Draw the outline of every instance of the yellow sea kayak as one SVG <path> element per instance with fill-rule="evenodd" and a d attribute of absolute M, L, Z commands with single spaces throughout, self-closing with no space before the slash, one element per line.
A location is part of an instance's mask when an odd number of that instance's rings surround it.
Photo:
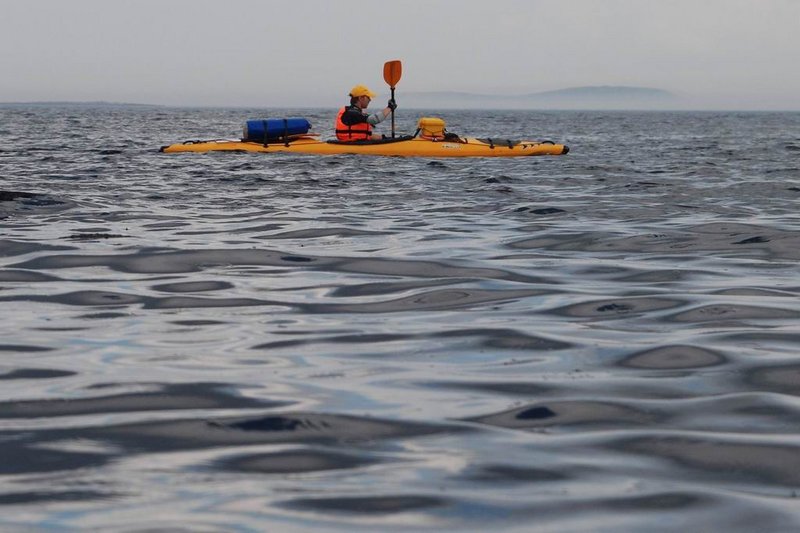
<path fill-rule="evenodd" d="M 407 136 L 383 140 L 346 142 L 321 140 L 313 136 L 301 135 L 292 139 L 267 143 L 245 141 L 238 139 L 206 140 L 193 140 L 161 147 L 160 151 L 165 153 L 225 151 L 270 153 L 279 152 L 325 155 L 348 154 L 383 156 L 422 157 L 440 158 L 447 157 L 505 157 L 555 155 L 563 155 L 568 153 L 569 149 L 566 145 L 546 141 L 464 138 L 445 140 L 431 140 L 419 137 Z"/>

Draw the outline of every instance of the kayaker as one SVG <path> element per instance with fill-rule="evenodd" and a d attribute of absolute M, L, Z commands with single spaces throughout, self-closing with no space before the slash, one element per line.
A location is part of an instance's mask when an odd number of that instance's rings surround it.
<path fill-rule="evenodd" d="M 382 139 L 382 135 L 372 134 L 372 128 L 386 119 L 397 106 L 394 100 L 390 99 L 386 107 L 378 113 L 370 114 L 365 112 L 371 100 L 377 95 L 363 85 L 357 85 L 350 90 L 350 105 L 342 108 L 337 115 L 335 125 L 336 138 L 341 141 L 375 140 Z"/>

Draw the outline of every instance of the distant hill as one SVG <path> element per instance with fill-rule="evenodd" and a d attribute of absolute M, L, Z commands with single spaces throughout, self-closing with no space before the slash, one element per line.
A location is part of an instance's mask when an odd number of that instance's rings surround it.
<path fill-rule="evenodd" d="M 674 97 L 670 92 L 660 89 L 638 87 L 620 86 L 589 86 L 585 87 L 578 87 L 534 93 L 526 95 L 533 98 L 579 99 L 594 98 L 599 98 L 615 100 L 632 98 L 661 99 Z"/>
<path fill-rule="evenodd" d="M 517 95 L 498 95 L 457 92 L 413 92 L 403 93 L 404 107 L 458 108 L 465 107 L 539 109 L 652 109 L 675 108 L 681 100 L 677 96 L 663 89 L 625 86 L 586 86 Z"/>
<path fill-rule="evenodd" d="M 401 88 L 398 92 L 397 99 L 403 109 L 542 109 L 567 110 L 572 109 L 603 110 L 653 110 L 686 109 L 691 101 L 663 89 L 626 86 L 585 86 L 567 88 L 556 90 L 513 95 L 472 93 L 455 91 L 421 92 L 406 91 Z M 145 104 L 122 102 L 96 101 L 42 101 L 38 102 L 0 102 L 0 107 L 58 106 L 112 108 L 129 107 L 156 108 L 164 106 L 157 104 Z M 337 102 L 325 104 L 318 102 L 310 106 L 338 106 Z M 251 104 L 244 107 L 261 107 Z M 231 104 L 236 108 L 242 105 Z"/>

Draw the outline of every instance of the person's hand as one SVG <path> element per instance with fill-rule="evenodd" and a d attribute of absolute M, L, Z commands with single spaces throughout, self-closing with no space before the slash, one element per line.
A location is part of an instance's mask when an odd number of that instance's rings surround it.
<path fill-rule="evenodd" d="M 390 99 L 388 102 L 387 107 L 392 111 L 394 111 L 397 107 L 397 105 L 394 99 Z"/>

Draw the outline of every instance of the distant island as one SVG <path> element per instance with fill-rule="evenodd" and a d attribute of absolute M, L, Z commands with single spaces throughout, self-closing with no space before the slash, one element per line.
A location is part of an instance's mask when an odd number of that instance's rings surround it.
<path fill-rule="evenodd" d="M 404 109 L 480 109 L 563 110 L 672 110 L 693 107 L 691 100 L 662 89 L 626 86 L 585 86 L 522 94 L 486 94 L 451 91 L 432 92 L 398 91 L 398 100 Z M 115 108 L 126 107 L 159 108 L 165 105 L 106 101 L 32 101 L 30 102 L 0 102 L 0 107 L 54 106 Z M 318 101 L 313 103 L 309 102 L 308 107 L 336 107 L 339 103 Z M 241 107 L 245 104 L 231 103 L 232 107 Z M 261 107 L 256 104 L 250 104 L 245 107 Z M 198 105 L 186 104 L 192 108 Z"/>
<path fill-rule="evenodd" d="M 587 86 L 515 95 L 483 94 L 460 92 L 407 92 L 402 95 L 406 106 L 425 108 L 472 108 L 476 107 L 489 108 L 552 109 L 655 109 L 675 108 L 682 100 L 673 93 L 662 89 L 624 86 Z"/>

